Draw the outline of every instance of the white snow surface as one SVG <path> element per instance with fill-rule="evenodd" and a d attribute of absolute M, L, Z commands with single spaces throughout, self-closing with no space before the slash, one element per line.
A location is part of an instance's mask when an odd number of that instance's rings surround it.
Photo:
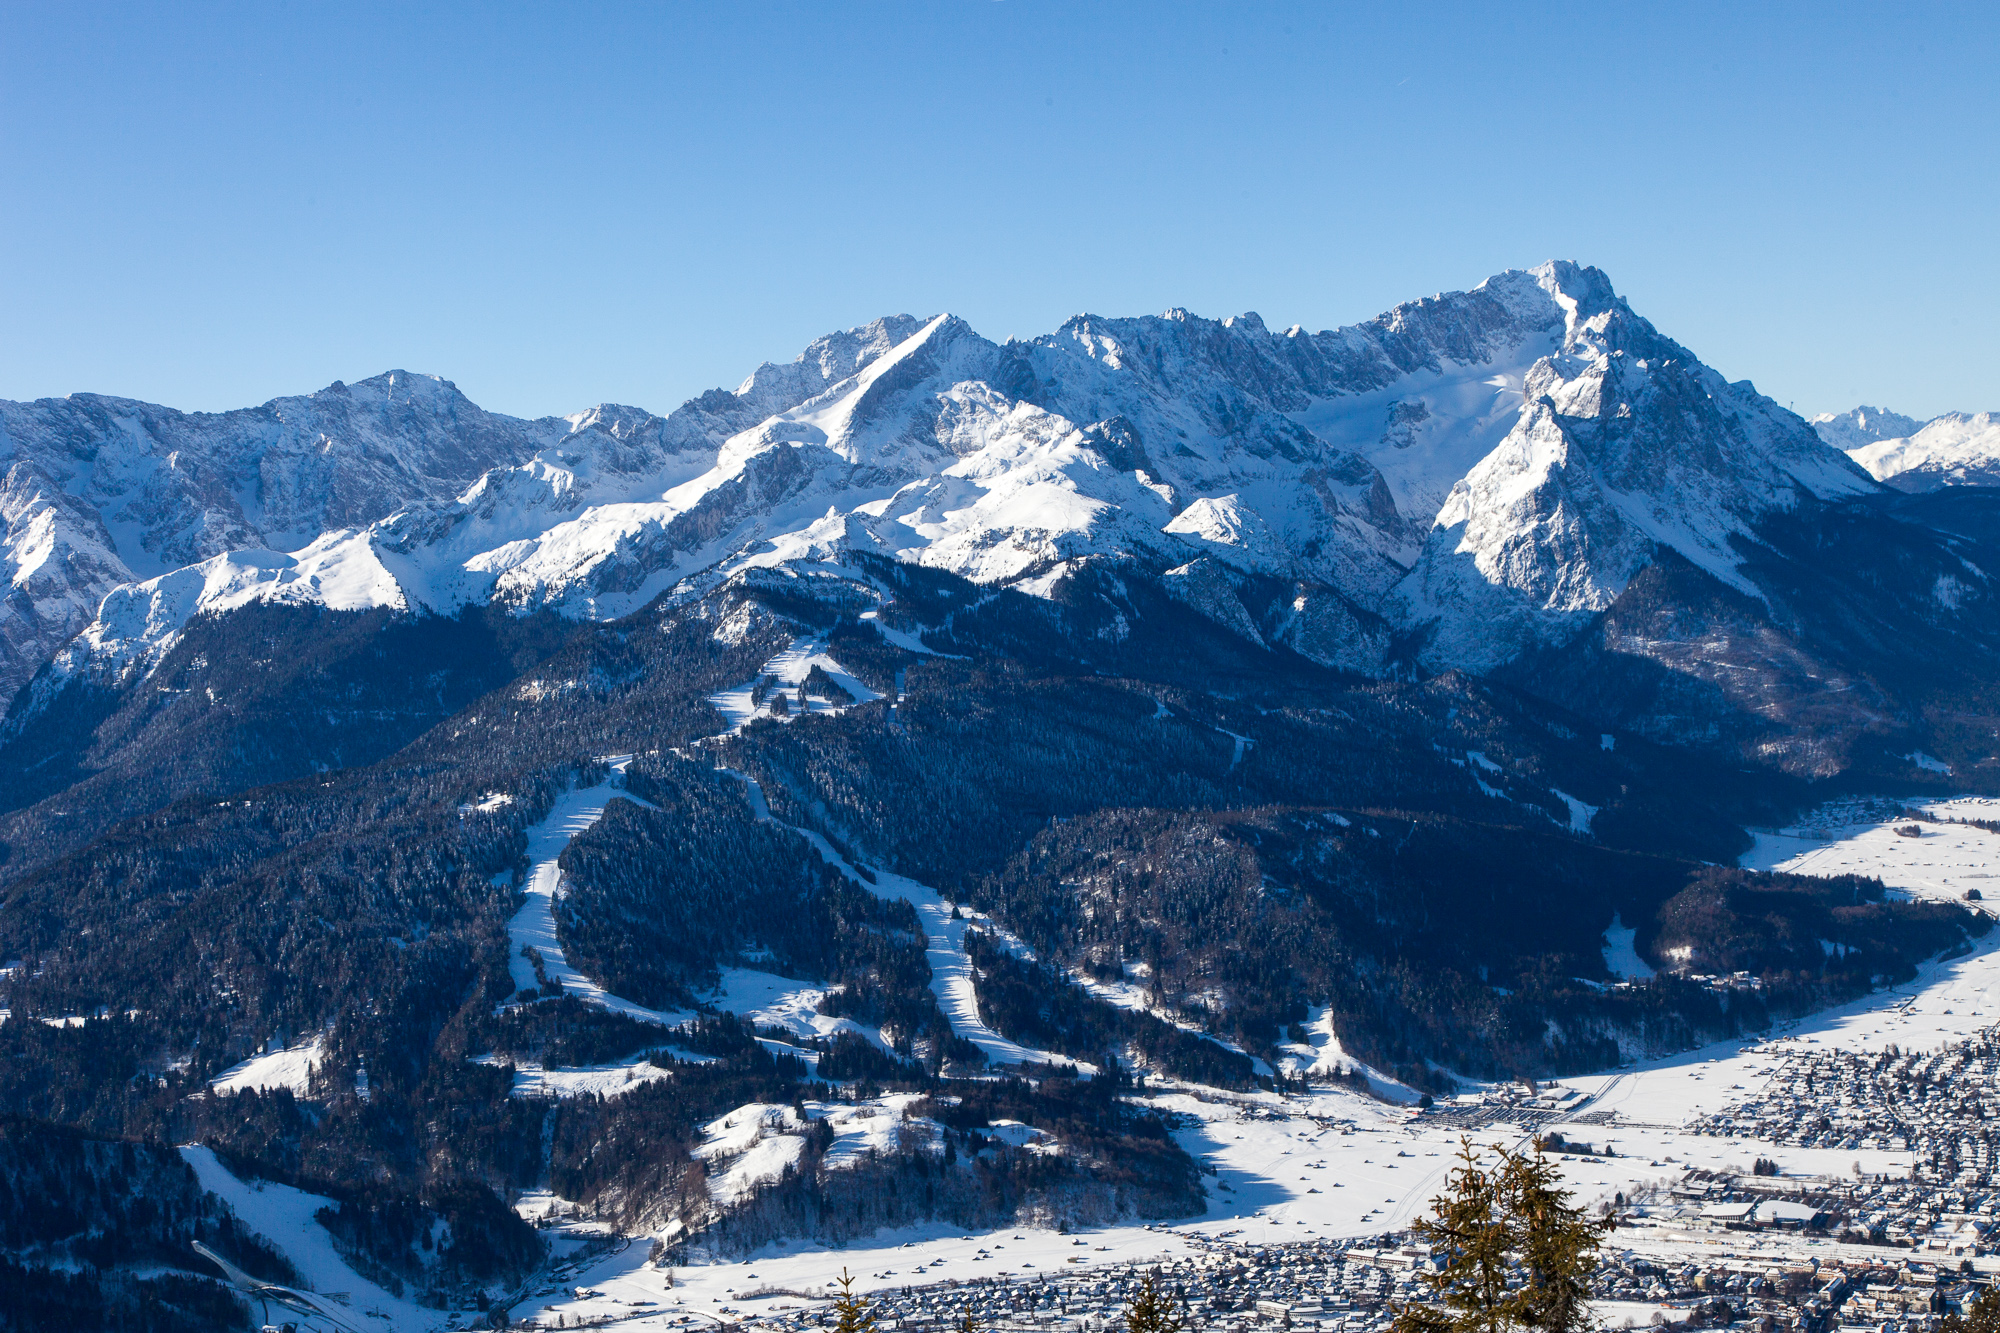
<path fill-rule="evenodd" d="M 1334 1027 L 1330 1010 L 1324 1006 L 1312 1006 L 1304 1025 L 1309 1038 L 1309 1043 L 1281 1042 L 1281 1048 L 1288 1053 L 1281 1063 L 1282 1070 L 1290 1075 L 1329 1075 L 1358 1072 L 1366 1077 L 1375 1096 L 1391 1103 L 1410 1105 L 1419 1101 L 1420 1093 L 1392 1076 L 1346 1052 Z"/>
<path fill-rule="evenodd" d="M 1531 274 L 1509 273 L 1488 280 L 1478 291 L 1510 287 L 1508 298 L 1522 318 L 1518 327 L 1492 345 L 1489 358 L 1466 363 L 1443 360 L 1376 390 L 1321 399 L 1295 417 L 1323 439 L 1347 446 L 1369 458 L 1384 477 L 1399 511 L 1413 521 L 1427 523 L 1443 506 L 1453 486 L 1513 429 L 1523 408 L 1525 377 L 1538 361 L 1560 349 L 1563 330 L 1563 314 Z"/>
<path fill-rule="evenodd" d="M 1877 436 L 1845 447 L 1847 454 L 1878 480 L 1906 490 L 1926 491 L 1947 485 L 2000 485 L 2000 414 L 1985 412 L 1974 414 L 1952 412 L 1919 424 L 1900 417 L 1895 423 L 1905 428 L 1899 436 Z M 1823 438 L 1829 437 L 1828 427 L 1815 420 Z"/>
<path fill-rule="evenodd" d="M 441 1326 L 449 1316 L 394 1296 L 356 1272 L 341 1258 L 330 1236 L 314 1217 L 320 1209 L 333 1206 L 335 1201 L 275 1182 L 238 1179 L 207 1146 L 191 1145 L 179 1149 L 205 1190 L 218 1196 L 244 1224 L 270 1242 L 289 1259 L 299 1273 L 306 1291 L 345 1298 L 342 1319 L 351 1326 L 366 1330 L 427 1330 Z"/>
<path fill-rule="evenodd" d="M 595 1066 L 548 1068 L 533 1062 L 515 1064 L 511 1096 L 565 1098 L 586 1095 L 614 1097 L 670 1075 L 668 1071 L 650 1063 L 645 1055 L 623 1061 Z M 501 1065 L 509 1063 L 498 1056 L 482 1056 L 475 1063 Z"/>
<path fill-rule="evenodd" d="M 1592 822 L 1601 807 L 1591 805 L 1559 789 L 1553 789 L 1555 795 L 1565 803 L 1569 811 L 1569 827 L 1572 832 L 1589 835 L 1592 831 Z"/>
<path fill-rule="evenodd" d="M 804 701 L 807 707 L 802 710 L 797 691 L 815 666 L 847 692 L 856 704 L 868 702 L 882 697 L 825 652 L 824 642 L 809 635 L 795 638 L 788 647 L 764 663 L 757 678 L 709 697 L 709 702 L 726 718 L 732 734 L 757 717 L 774 718 L 770 697 L 755 703 L 752 696 L 760 682 L 773 690 L 781 688 L 787 693 L 787 713 L 778 720 L 793 721 L 804 712 L 837 712 L 846 706 L 811 695 Z"/>
<path fill-rule="evenodd" d="M 703 1127 L 703 1140 L 694 1153 L 709 1166 L 708 1188 L 716 1203 L 726 1206 L 740 1201 L 763 1185 L 777 1180 L 802 1157 L 805 1145 L 802 1135 L 811 1123 L 824 1121 L 834 1134 L 822 1161 L 830 1169 L 847 1169 L 862 1163 L 870 1152 L 884 1156 L 905 1145 L 926 1145 L 931 1152 L 941 1152 L 941 1127 L 933 1120 L 906 1114 L 918 1094 L 894 1094 L 858 1102 L 805 1102 L 798 1108 L 786 1105 L 754 1103 L 743 1105 Z"/>
<path fill-rule="evenodd" d="M 817 1006 L 828 992 L 819 986 L 749 968 L 731 967 L 722 969 L 718 986 L 702 998 L 719 1010 L 734 1013 L 762 1027 L 778 1028 L 804 1039 L 829 1039 L 843 1032 L 852 1032 L 884 1051 L 894 1053 L 879 1031 L 846 1017 L 833 1017 L 820 1013 Z M 818 1056 L 811 1048 L 786 1046 L 781 1050 L 769 1040 L 765 1044 L 776 1053 L 795 1054 L 812 1065 Z"/>
<path fill-rule="evenodd" d="M 1615 913 L 1612 922 L 1604 933 L 1603 954 L 1607 970 L 1622 980 L 1642 980 L 1652 978 L 1656 972 L 1638 953 L 1635 946 L 1636 927 L 1624 925 L 1620 914 Z"/>
<path fill-rule="evenodd" d="M 624 754 L 607 760 L 611 773 L 601 782 L 589 788 L 573 788 L 558 797 L 546 817 L 526 830 L 530 865 L 523 904 L 509 921 L 509 969 L 515 991 L 538 985 L 532 962 L 521 952 L 530 946 L 541 953 L 545 975 L 560 982 L 566 994 L 639 1020 L 666 1025 L 678 1024 L 692 1016 L 687 1012 L 654 1010 L 614 994 L 570 965 L 557 936 L 553 905 L 564 891 L 558 860 L 572 838 L 597 823 L 611 799 L 626 799 L 652 810 L 651 804 L 623 790 L 623 775 L 633 756 Z"/>
<path fill-rule="evenodd" d="M 285 1088 L 298 1097 L 306 1096 L 312 1072 L 324 1057 L 324 1039 L 315 1037 L 311 1042 L 266 1052 L 237 1064 L 210 1081 L 210 1088 L 219 1093 L 231 1093 L 244 1090 L 273 1091 Z"/>
<path fill-rule="evenodd" d="M 1919 822 L 1921 837 L 1903 837 L 1895 831 L 1911 821 L 1883 814 L 1879 804 L 1855 799 L 1822 806 L 1797 825 L 1774 831 L 1753 831 L 1754 846 L 1739 861 L 1744 868 L 1826 876 L 1854 874 L 1878 877 L 1893 889 L 1911 897 L 1963 901 L 1966 891 L 2000 892 L 2000 837 L 1967 824 Z M 1909 806 L 1942 821 L 1957 819 L 2000 820 L 2000 799 L 1963 796 L 1949 800 L 1909 802 Z"/>
<path fill-rule="evenodd" d="M 336 532 L 364 527 L 408 507 L 447 503 L 491 469 L 513 467 L 554 446 L 594 454 L 628 470 L 648 470 L 686 445 L 686 432 L 636 409 L 607 405 L 571 417 L 524 421 L 482 411 L 441 378 L 398 371 L 225 414 L 185 413 L 156 405 L 92 394 L 24 403 L 0 401 L 0 564 L 9 585 L 0 599 L 0 690 L 8 694 L 91 620 L 111 589 L 237 551 L 297 552 Z"/>

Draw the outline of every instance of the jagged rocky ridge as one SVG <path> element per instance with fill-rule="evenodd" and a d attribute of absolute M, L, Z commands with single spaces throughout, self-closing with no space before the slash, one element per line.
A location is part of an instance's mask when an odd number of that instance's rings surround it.
<path fill-rule="evenodd" d="M 1327 333 L 1270 332 L 1255 315 L 1210 322 L 1177 310 L 1140 320 L 1079 316 L 1049 336 L 998 346 L 954 318 L 890 318 L 818 341 L 791 365 L 762 367 L 734 392 L 707 392 L 663 419 L 616 407 L 531 424 L 480 412 L 444 383 L 401 374 L 213 419 L 90 397 L 9 407 L 5 420 L 16 464 L 14 679 L 59 645 L 91 599 L 120 584 L 63 659 L 64 672 L 154 659 L 193 614 L 264 600 L 446 612 L 488 601 L 589 619 L 624 615 L 659 593 L 742 567 L 867 550 L 1042 594 L 1081 560 L 1126 561 L 1256 635 L 1349 670 L 1388 670 L 1392 632 L 1418 635 L 1423 666 L 1488 668 L 1575 633 L 1664 548 L 1743 588 L 1734 541 L 1767 514 L 1873 489 L 1866 475 L 1746 383 L 1731 385 L 1631 312 L 1599 271 L 1554 262 Z M 1260 627 L 1226 594 L 1245 578 L 1291 584 L 1294 614 Z"/>
<path fill-rule="evenodd" d="M 416 500 L 449 498 L 492 467 L 519 463 L 570 423 L 529 423 L 482 411 L 442 379 L 396 371 L 352 386 L 337 383 L 317 393 L 221 414 L 192 413 L 96 394 L 0 405 L 0 504 L 8 593 L 0 608 L 0 686 L 10 693 L 90 619 L 109 590 L 239 549 L 300 547 L 331 529 L 369 524 Z"/>
<path fill-rule="evenodd" d="M 1925 492 L 1949 485 L 2000 485 L 2000 414 L 1950 412 L 1924 422 L 1865 405 L 1840 414 L 1823 414 L 1813 419 L 1814 427 L 1824 441 L 1844 451 L 1878 480 L 1905 492 Z"/>

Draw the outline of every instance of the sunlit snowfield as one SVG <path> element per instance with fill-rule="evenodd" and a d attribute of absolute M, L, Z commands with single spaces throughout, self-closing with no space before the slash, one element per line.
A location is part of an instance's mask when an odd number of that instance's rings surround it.
<path fill-rule="evenodd" d="M 1406 1226 L 1441 1186 L 1461 1130 L 1424 1124 L 1409 1108 L 1342 1092 L 1305 1097 L 1201 1093 L 1166 1095 L 1160 1104 L 1199 1121 L 1177 1137 L 1208 1168 L 1209 1207 L 1204 1216 L 1157 1227 L 1132 1225 L 1068 1234 L 1014 1227 L 972 1235 L 939 1224 L 888 1232 L 835 1251 L 816 1251 L 802 1242 L 768 1246 L 743 1262 L 695 1264 L 668 1274 L 649 1265 L 643 1238 L 582 1268 L 558 1291 L 520 1303 L 514 1318 L 619 1316 L 621 1328 L 659 1329 L 686 1319 L 752 1318 L 824 1289 L 846 1269 L 860 1291 L 1005 1274 L 1017 1279 L 1186 1251 L 1196 1235 L 1256 1243 L 1376 1235 Z M 1565 1160 L 1572 1185 L 1589 1201 L 1675 1179 L 1693 1165 L 1747 1169 L 1756 1157 L 1770 1157 L 1788 1172 L 1908 1171 L 1907 1151 L 1812 1149 L 1687 1133 L 1690 1122 L 1757 1094 L 1789 1043 L 1927 1050 L 2000 1021 L 2000 930 L 1963 958 L 1926 964 L 1916 981 L 1750 1040 L 1731 1042 L 1597 1076 L 1566 1079 L 1568 1118 L 1545 1127 L 1616 1152 L 1616 1157 Z M 1744 866 L 1820 875 L 1868 873 L 1911 895 L 1960 899 L 2000 870 L 2000 836 L 1976 828 L 1926 823 L 1918 839 L 1895 834 L 1894 802 L 1847 802 L 1818 812 L 1799 827 L 1760 835 Z M 383 1301 L 374 1327 L 461 1327 L 466 1318 Z M 1967 798 L 1920 807 L 1940 818 L 2000 818 L 2000 802 Z M 1520 1143 L 1524 1131 L 1501 1124 L 1475 1133 L 1484 1143 Z M 868 1108 L 842 1108 L 847 1131 L 866 1137 Z M 580 1247 L 587 1231 L 552 1233 L 560 1249 Z M 882 1106 L 880 1129 L 890 1126 L 895 1109 Z M 749 1292 L 773 1289 L 789 1293 L 750 1298 Z"/>

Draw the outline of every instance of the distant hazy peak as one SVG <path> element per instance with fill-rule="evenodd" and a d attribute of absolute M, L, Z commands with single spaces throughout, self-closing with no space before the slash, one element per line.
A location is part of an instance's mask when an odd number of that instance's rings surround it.
<path fill-rule="evenodd" d="M 1909 428 L 1899 435 L 1872 439 L 1846 449 L 1847 454 L 1879 480 L 1904 491 L 1921 492 L 1954 485 L 2000 485 L 2000 414 L 1949 412 L 1921 424 L 1893 414 L 1878 414 L 1885 431 L 1892 423 Z M 1817 419 L 1815 425 L 1826 439 L 1826 427 Z"/>
<path fill-rule="evenodd" d="M 1915 434 L 1923 424 L 1915 419 L 1879 408 L 1863 405 L 1842 413 L 1822 413 L 1812 418 L 1811 423 L 1822 439 L 1834 447 L 1847 451 L 1881 440 L 1903 438 Z"/>

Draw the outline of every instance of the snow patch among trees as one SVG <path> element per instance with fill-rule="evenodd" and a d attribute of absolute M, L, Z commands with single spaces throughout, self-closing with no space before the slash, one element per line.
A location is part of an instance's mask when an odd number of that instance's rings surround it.
<path fill-rule="evenodd" d="M 1638 953 L 1635 946 L 1636 928 L 1624 925 L 1620 914 L 1614 913 L 1611 924 L 1604 933 L 1603 954 L 1607 971 L 1622 980 L 1646 980 L 1656 976 L 1655 971 Z"/>

